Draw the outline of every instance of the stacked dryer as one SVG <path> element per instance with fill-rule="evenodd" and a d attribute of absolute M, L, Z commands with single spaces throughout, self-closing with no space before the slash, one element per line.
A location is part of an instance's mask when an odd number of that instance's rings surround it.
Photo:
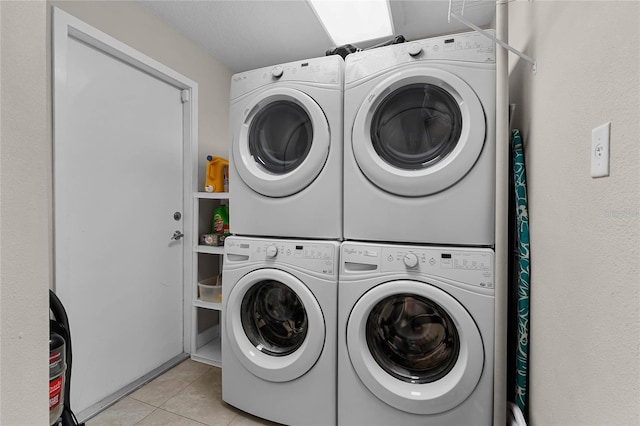
<path fill-rule="evenodd" d="M 234 234 L 267 237 L 342 239 L 343 92 L 344 62 L 340 56 L 330 56 L 265 68 L 233 75 L 231 87 L 230 128 L 232 139 L 230 170 L 230 206 L 234 209 L 229 230 Z"/>
<path fill-rule="evenodd" d="M 335 424 L 337 415 L 336 384 L 337 362 L 337 301 L 339 242 L 342 238 L 343 96 L 344 61 L 338 56 L 329 56 L 264 68 L 234 75 L 231 85 L 230 126 L 232 141 L 230 161 L 230 232 L 235 235 L 226 239 L 223 272 L 222 396 L 224 401 L 254 415 L 284 424 Z"/>
<path fill-rule="evenodd" d="M 494 44 L 475 32 L 390 46 L 351 54 L 346 58 L 344 100 L 344 241 L 341 247 L 338 318 L 338 424 L 353 425 L 488 425 L 493 423 L 494 271 L 495 106 L 495 61 Z"/>

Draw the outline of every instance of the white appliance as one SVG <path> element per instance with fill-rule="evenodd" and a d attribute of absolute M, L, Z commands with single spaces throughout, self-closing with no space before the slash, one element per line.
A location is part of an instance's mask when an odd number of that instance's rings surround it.
<path fill-rule="evenodd" d="M 232 133 L 232 145 L 230 166 L 230 231 L 238 235 L 336 239 L 342 239 L 343 80 L 344 76 L 344 61 L 340 56 L 334 55 L 264 68 L 237 74 L 231 79 L 230 129 Z"/>
<path fill-rule="evenodd" d="M 306 424 L 327 425 L 336 424 L 337 322 L 337 292 L 339 243 L 335 241 L 318 241 L 259 239 L 230 237 L 225 240 L 225 257 L 223 269 L 222 380 L 222 399 L 233 406 L 259 417 L 284 424 L 299 425 Z"/>
<path fill-rule="evenodd" d="M 467 33 L 400 44 L 347 55 L 345 67 L 344 239 L 484 246 L 494 245 L 495 141 L 495 55 L 493 42 L 476 33 Z"/>
<path fill-rule="evenodd" d="M 480 426 L 493 424 L 494 282 L 494 255 L 492 249 L 393 245 L 346 242 L 341 247 L 338 322 L 338 425 L 467 425 Z"/>

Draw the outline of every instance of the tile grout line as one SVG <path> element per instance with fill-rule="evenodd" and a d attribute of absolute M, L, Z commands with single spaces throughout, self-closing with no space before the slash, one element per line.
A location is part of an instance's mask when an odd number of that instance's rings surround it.
<path fill-rule="evenodd" d="M 157 411 L 162 411 L 167 413 L 172 414 L 183 419 L 196 423 L 200 425 L 207 426 L 206 424 L 194 419 L 177 414 L 167 410 L 165 410 L 159 407 L 156 407 L 152 412 L 139 421 L 132 426 L 135 426 L 141 424 L 145 419 L 153 414 Z"/>
<path fill-rule="evenodd" d="M 145 419 L 150 416 L 156 411 L 160 408 L 157 407 L 154 407 L 154 410 L 150 413 L 147 415 L 142 419 L 134 424 L 134 426 L 135 426 L 139 424 Z M 138 401 L 140 402 L 142 402 L 143 401 Z M 137 401 L 139 400 L 135 400 Z M 149 405 L 151 405 L 150 403 Z"/>
<path fill-rule="evenodd" d="M 156 408 L 161 408 L 169 400 L 177 395 L 191 385 L 205 374 L 207 373 L 207 369 L 193 380 L 189 381 L 183 386 L 174 394 L 165 401 L 164 401 L 159 405 L 157 406 L 146 401 L 141 400 L 136 398 L 132 396 L 135 392 L 143 388 L 159 378 L 163 376 L 162 375 L 153 380 L 148 382 L 132 392 L 127 396 L 139 402 L 141 402 Z M 165 411 L 173 413 L 171 414 L 177 414 L 170 411 L 162 409 Z M 163 374 L 166 374 L 170 370 L 169 370 Z M 186 362 L 186 360 L 182 362 Z"/>
<path fill-rule="evenodd" d="M 186 390 L 190 386 L 200 379 L 209 372 L 212 368 L 207 368 L 200 374 L 177 392 L 171 397 L 162 403 L 162 405 L 157 409 L 159 409 L 188 420 L 206 426 L 208 425 L 198 420 L 173 411 L 162 407 L 167 403 L 167 402 L 176 397 L 182 392 Z"/>
<path fill-rule="evenodd" d="M 231 426 L 235 420 L 239 417 L 239 414 L 236 414 L 226 426 Z"/>
<path fill-rule="evenodd" d="M 202 370 L 198 373 L 199 368 L 190 372 L 197 373 L 190 378 L 192 379 L 181 380 L 182 386 L 178 386 L 170 380 L 165 383 L 162 383 L 163 387 L 167 387 L 172 390 L 172 395 L 165 400 L 160 402 L 154 402 L 134 397 L 133 394 L 139 390 L 151 385 L 157 378 L 144 384 L 128 394 L 123 396 L 120 401 L 128 400 L 135 403 L 152 409 L 149 413 L 134 423 L 127 423 L 133 426 L 141 424 L 145 419 L 154 414 L 158 415 L 157 410 L 161 411 L 199 425 L 208 426 L 199 419 L 192 418 L 166 408 L 163 406 L 173 398 L 177 397 L 188 388 L 214 370 L 214 367 L 209 367 Z M 103 413 L 111 409 L 119 402 L 117 402 L 112 406 L 93 417 L 99 418 Z M 234 416 L 233 421 L 239 416 Z M 168 370 L 165 374 L 172 370 Z"/>

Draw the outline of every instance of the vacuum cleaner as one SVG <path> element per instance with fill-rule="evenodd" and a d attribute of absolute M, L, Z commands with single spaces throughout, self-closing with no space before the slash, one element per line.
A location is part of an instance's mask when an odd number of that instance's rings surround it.
<path fill-rule="evenodd" d="M 52 315 L 50 319 L 50 356 L 49 360 L 50 378 L 49 384 L 50 426 L 84 426 L 84 422 L 79 424 L 70 406 L 70 390 L 72 359 L 71 337 L 68 318 L 62 303 L 53 291 L 49 290 L 50 300 L 50 311 Z"/>

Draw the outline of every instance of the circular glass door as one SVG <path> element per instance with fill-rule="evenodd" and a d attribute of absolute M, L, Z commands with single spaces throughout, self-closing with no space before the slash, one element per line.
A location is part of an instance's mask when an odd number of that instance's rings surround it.
<path fill-rule="evenodd" d="M 347 325 L 347 347 L 351 362 L 359 378 L 374 395 L 386 403 L 398 409 L 415 414 L 434 414 L 450 410 L 464 401 L 474 390 L 481 376 L 484 363 L 484 351 L 481 337 L 476 324 L 464 307 L 454 298 L 436 287 L 422 282 L 400 280 L 382 284 L 371 289 L 360 298 L 352 310 Z"/>
<path fill-rule="evenodd" d="M 369 314 L 366 325 L 366 339 L 369 350 L 377 364 L 390 375 L 403 382 L 421 384 L 434 382 L 446 376 L 454 366 L 458 358 L 460 347 L 459 335 L 453 320 L 447 312 L 430 299 L 412 294 L 398 294 L 384 298 L 374 306 Z"/>
<path fill-rule="evenodd" d="M 286 356 L 300 348 L 306 336 L 308 328 L 308 317 L 302 301 L 290 287 L 278 281 L 270 280 L 264 280 L 253 285 L 246 293 L 243 298 L 241 308 L 241 320 L 244 332 L 249 340 L 257 349 L 266 354 L 274 356 Z"/>
<path fill-rule="evenodd" d="M 485 137 L 485 115 L 479 100 L 474 91 L 460 78 L 443 70 L 420 67 L 414 67 L 394 74 L 376 86 L 361 106 L 355 118 L 352 137 L 352 148 L 359 167 L 368 179 L 382 189 L 393 194 L 410 197 L 424 196 L 439 192 L 454 184 L 467 174 L 481 153 Z"/>
<path fill-rule="evenodd" d="M 440 87 L 431 83 L 414 83 L 399 88 L 387 95 L 377 108 L 372 118 L 370 133 L 373 147 L 377 154 L 387 163 L 397 168 L 409 170 L 419 170 L 429 168 L 446 158 L 454 149 L 459 141 L 462 128 L 462 115 L 459 106 L 454 97 Z"/>
<path fill-rule="evenodd" d="M 225 329 L 227 340 L 236 356 L 245 368 L 257 376 L 269 381 L 282 382 L 295 379 L 306 373 L 317 361 L 324 345 L 325 335 L 325 326 L 322 311 L 317 301 L 309 289 L 298 279 L 284 271 L 273 269 L 260 269 L 247 274 L 236 283 L 229 295 L 225 312 Z"/>
<path fill-rule="evenodd" d="M 297 103 L 282 100 L 273 102 L 257 112 L 250 125 L 248 138 L 249 150 L 255 161 L 268 171 L 277 174 L 287 173 L 297 168 L 307 156 L 312 145 L 313 137 L 313 128 L 310 117 Z"/>
<path fill-rule="evenodd" d="M 328 156 L 330 141 L 328 122 L 322 110 L 314 100 L 303 92 L 290 88 L 269 89 L 255 98 L 244 111 L 245 115 L 237 140 L 232 147 L 234 164 L 244 182 L 253 190 L 263 195 L 273 197 L 282 197 L 292 195 L 308 186 L 322 170 Z"/>

